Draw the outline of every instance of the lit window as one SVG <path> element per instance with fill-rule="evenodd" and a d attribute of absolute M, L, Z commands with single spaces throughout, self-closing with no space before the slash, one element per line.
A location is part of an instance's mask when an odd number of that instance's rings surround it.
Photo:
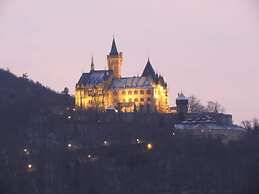
<path fill-rule="evenodd" d="M 143 102 L 144 102 L 144 98 L 141 98 L 140 101 Z"/>
<path fill-rule="evenodd" d="M 126 91 L 122 91 L 122 95 L 125 95 L 126 93 Z"/>
<path fill-rule="evenodd" d="M 150 103 L 151 99 L 152 98 L 147 98 L 147 102 L 148 100 Z"/>
<path fill-rule="evenodd" d="M 138 94 L 138 91 L 136 90 L 135 89 L 134 94 Z"/>
<path fill-rule="evenodd" d="M 140 90 L 140 94 L 144 94 L 144 90 Z"/>
<path fill-rule="evenodd" d="M 150 95 L 151 94 L 151 90 L 149 88 L 149 91 L 148 89 L 146 93 Z"/>
<path fill-rule="evenodd" d="M 138 98 L 135 98 L 134 101 L 137 102 L 138 102 Z"/>
<path fill-rule="evenodd" d="M 132 95 L 132 91 L 128 91 L 128 95 Z"/>
<path fill-rule="evenodd" d="M 154 149 L 153 148 L 153 145 L 150 143 L 147 144 L 147 149 L 150 150 Z"/>

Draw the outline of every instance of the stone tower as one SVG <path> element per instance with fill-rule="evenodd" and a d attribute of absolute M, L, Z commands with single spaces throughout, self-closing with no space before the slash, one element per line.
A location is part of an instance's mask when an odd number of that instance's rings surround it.
<path fill-rule="evenodd" d="M 179 114 L 183 114 L 184 116 L 187 112 L 188 114 L 188 102 L 189 104 L 188 100 L 189 101 L 187 97 L 186 98 L 182 92 L 180 93 L 178 93 L 178 97 L 176 98 L 177 112 Z"/>
<path fill-rule="evenodd" d="M 115 78 L 121 78 L 121 68 L 123 59 L 121 51 L 120 53 L 118 53 L 114 37 L 113 40 L 111 50 L 109 55 L 107 55 L 108 67 L 108 69 L 113 71 Z"/>

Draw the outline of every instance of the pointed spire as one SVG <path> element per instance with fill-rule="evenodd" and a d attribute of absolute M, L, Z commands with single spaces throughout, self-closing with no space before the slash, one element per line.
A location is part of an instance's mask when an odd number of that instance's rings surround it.
<path fill-rule="evenodd" d="M 110 53 L 110 56 L 115 56 L 119 55 L 118 51 L 117 50 L 115 39 L 113 36 L 113 38 L 112 45 Z"/>
<path fill-rule="evenodd" d="M 91 71 L 94 71 L 95 69 L 94 64 L 94 60 L 92 55 L 91 62 Z"/>
<path fill-rule="evenodd" d="M 149 56 L 148 59 L 147 64 L 150 64 L 151 65 Z"/>
<path fill-rule="evenodd" d="M 142 76 L 146 77 L 150 77 L 154 79 L 156 78 L 156 74 L 150 62 L 150 61 L 149 57 L 148 60 L 144 70 L 142 74 Z"/>

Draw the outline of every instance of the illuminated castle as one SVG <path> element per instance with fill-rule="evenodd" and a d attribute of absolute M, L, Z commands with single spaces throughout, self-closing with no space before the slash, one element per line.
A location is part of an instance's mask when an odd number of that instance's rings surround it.
<path fill-rule="evenodd" d="M 167 85 L 162 76 L 156 74 L 151 64 L 149 58 L 141 76 L 127 77 L 121 77 L 121 69 L 123 62 L 123 56 L 121 52 L 118 52 L 115 41 L 113 38 L 111 50 L 107 58 L 108 70 L 95 70 L 93 59 L 92 58 L 91 68 L 89 73 L 83 73 L 80 79 L 76 85 L 75 98 L 75 104 L 77 108 L 86 109 L 92 109 L 100 111 L 104 111 L 111 110 L 127 112 L 158 112 L 165 113 L 170 112 L 168 96 Z"/>

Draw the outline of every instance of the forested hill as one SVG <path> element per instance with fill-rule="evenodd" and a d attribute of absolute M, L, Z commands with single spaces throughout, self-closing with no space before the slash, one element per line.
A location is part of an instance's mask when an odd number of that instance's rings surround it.
<path fill-rule="evenodd" d="M 101 120 L 97 112 L 85 112 L 72 109 L 65 110 L 73 102 L 73 98 L 68 95 L 58 93 L 28 79 L 26 75 L 18 77 L 9 72 L 0 69 L 0 194 L 147 194 L 259 194 L 258 184 L 259 180 L 259 126 L 258 121 L 253 125 L 247 122 L 248 132 L 241 140 L 224 144 L 218 139 L 207 137 L 198 137 L 188 133 L 182 133 L 173 130 L 171 125 L 167 127 L 156 121 L 142 122 L 145 115 L 138 114 L 138 118 L 131 122 L 123 122 L 119 120 L 112 122 Z M 75 115 L 83 116 L 89 119 L 83 122 L 77 119 Z"/>
<path fill-rule="evenodd" d="M 40 111 L 57 110 L 62 109 L 73 101 L 70 96 L 60 94 L 42 85 L 38 82 L 35 82 L 31 80 L 25 75 L 20 78 L 6 70 L 0 69 L 0 113 L 1 127 L 8 128 L 12 127 L 16 127 L 29 121 L 32 116 L 37 116 Z"/>

